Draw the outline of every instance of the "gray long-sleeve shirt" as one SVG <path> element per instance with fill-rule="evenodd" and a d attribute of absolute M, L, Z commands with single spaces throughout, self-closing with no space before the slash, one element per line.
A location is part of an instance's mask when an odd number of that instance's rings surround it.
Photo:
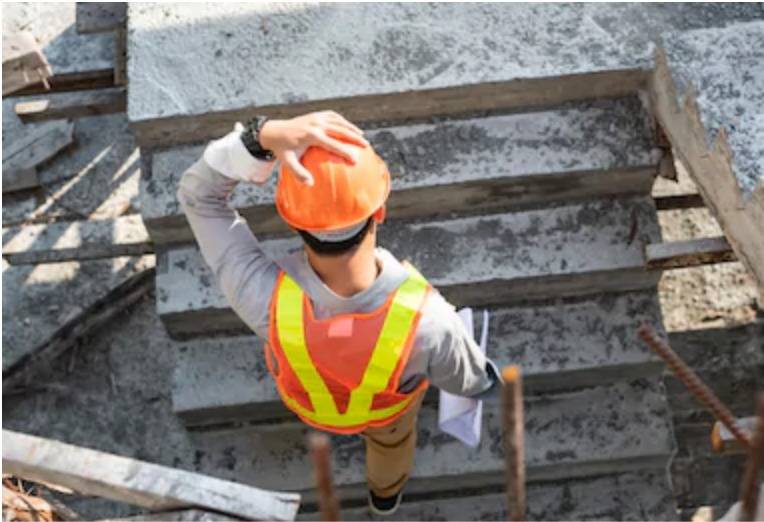
<path fill-rule="evenodd" d="M 382 268 L 377 278 L 370 287 L 348 298 L 341 297 L 325 285 L 310 265 L 302 249 L 272 260 L 266 253 L 248 225 L 227 202 L 239 179 L 253 179 L 252 170 L 270 171 L 273 166 L 243 155 L 237 129 L 227 136 L 208 145 L 205 155 L 183 174 L 178 191 L 178 197 L 206 262 L 211 268 L 224 295 L 239 317 L 260 337 L 268 340 L 270 303 L 278 272 L 283 269 L 299 284 L 311 301 L 317 317 L 324 318 L 339 314 L 353 312 L 366 313 L 378 308 L 407 277 L 406 269 L 393 255 L 383 248 L 375 249 Z M 410 357 L 401 378 L 399 391 L 411 390 L 426 376 L 432 384 L 448 392 L 465 396 L 475 396 L 491 388 L 496 378 L 495 368 L 483 354 L 463 325 L 454 308 L 437 291 L 433 291 L 425 303 Z"/>

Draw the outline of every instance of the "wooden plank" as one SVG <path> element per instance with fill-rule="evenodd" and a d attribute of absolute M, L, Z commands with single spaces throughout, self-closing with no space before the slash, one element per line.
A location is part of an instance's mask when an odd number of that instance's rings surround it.
<path fill-rule="evenodd" d="M 153 286 L 155 271 L 153 267 L 140 271 L 113 288 L 80 313 L 66 321 L 49 339 L 17 359 L 3 371 L 3 394 L 15 393 L 29 384 L 40 369 L 45 367 L 85 336 L 103 325 L 115 316 L 147 294 Z"/>
<path fill-rule="evenodd" d="M 129 215 L 113 219 L 67 222 L 27 225 L 3 228 L 3 256 L 11 265 L 33 264 L 118 257 L 153 253 L 154 249 L 140 215 Z"/>
<path fill-rule="evenodd" d="M 105 32 L 114 30 L 125 27 L 127 16 L 127 3 L 121 2 L 76 2 L 76 28 L 78 33 L 83 34 Z"/>
<path fill-rule="evenodd" d="M 3 160 L 3 188 L 1 192 L 5 193 L 40 186 L 37 177 L 37 167 L 55 156 L 73 142 L 74 124 L 68 121 L 56 121 L 38 127 L 26 133 L 16 141 L 6 148 Z"/>
<path fill-rule="evenodd" d="M 653 244 L 647 244 L 645 248 L 645 255 L 648 269 L 659 270 L 682 268 L 727 262 L 736 260 L 735 254 L 725 237 L 716 237 Z"/>
<path fill-rule="evenodd" d="M 3 48 L 3 66 L 2 77 L 3 89 L 2 93 L 3 97 L 30 85 L 45 84 L 46 79 L 52 75 L 51 69 L 33 34 L 27 31 L 3 34 L 2 40 Z"/>
<path fill-rule="evenodd" d="M 188 507 L 200 507 L 252 520 L 294 520 L 301 500 L 299 494 L 275 492 L 182 470 L 172 468 L 3 429 L 3 471 L 34 481 L 40 480 L 66 486 L 82 494 L 103 497 L 156 510 L 171 510 Z"/>
<path fill-rule="evenodd" d="M 119 86 L 123 86 L 127 85 L 127 29 L 123 27 L 115 30 L 114 83 Z"/>
<path fill-rule="evenodd" d="M 750 198 L 744 199 L 733 171 L 724 129 L 720 130 L 715 145 L 709 149 L 706 143 L 706 131 L 701 124 L 692 88 L 686 93 L 683 106 L 678 105 L 676 86 L 670 72 L 664 50 L 658 45 L 655 56 L 655 68 L 648 83 L 651 108 L 670 141 L 676 156 L 689 172 L 706 204 L 719 223 L 737 257 L 754 277 L 761 293 L 764 297 L 764 235 L 761 230 L 764 219 L 764 182 L 760 182 Z"/>
<path fill-rule="evenodd" d="M 239 517 L 234 517 L 215 512 L 207 511 L 199 509 L 181 509 L 183 510 L 163 511 L 158 513 L 142 514 L 128 517 L 104 519 L 96 522 L 239 522 L 243 519 Z"/>
<path fill-rule="evenodd" d="M 701 195 L 697 193 L 687 193 L 689 194 L 667 195 L 654 197 L 655 204 L 657 210 L 672 210 L 694 208 L 701 208 L 706 206 Z"/>
<path fill-rule="evenodd" d="M 37 122 L 54 119 L 74 118 L 122 112 L 126 111 L 126 92 L 124 88 L 108 89 L 66 93 L 53 94 L 44 99 L 16 103 L 15 112 L 23 123 Z"/>
<path fill-rule="evenodd" d="M 114 73 L 114 68 L 109 68 L 73 73 L 55 74 L 47 79 L 50 88 L 46 88 L 43 84 L 28 85 L 14 94 L 24 96 L 28 95 L 57 93 L 62 92 L 109 88 L 115 86 Z"/>

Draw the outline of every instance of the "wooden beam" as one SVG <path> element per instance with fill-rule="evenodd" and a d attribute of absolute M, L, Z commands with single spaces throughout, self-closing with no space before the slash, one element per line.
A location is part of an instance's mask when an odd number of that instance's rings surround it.
<path fill-rule="evenodd" d="M 3 50 L 2 79 L 3 89 L 2 93 L 3 97 L 16 92 L 30 85 L 45 85 L 46 80 L 52 75 L 51 69 L 33 34 L 26 31 L 4 34 L 2 38 Z"/>
<path fill-rule="evenodd" d="M 661 270 L 691 267 L 733 261 L 737 260 L 735 254 L 725 237 L 716 237 L 645 245 L 645 256 L 648 269 L 655 270 Z"/>
<path fill-rule="evenodd" d="M 127 18 L 127 3 L 123 2 L 76 2 L 76 29 L 78 33 L 83 34 L 106 32 L 125 27 Z"/>
<path fill-rule="evenodd" d="M 122 112 L 126 111 L 126 92 L 124 88 L 109 89 L 53 94 L 44 99 L 20 102 L 15 105 L 15 112 L 22 122 L 27 123 L 43 121 L 54 119 L 74 118 Z"/>
<path fill-rule="evenodd" d="M 97 496 L 141 506 L 153 510 L 170 510 L 188 507 L 200 507 L 252 520 L 294 520 L 299 506 L 300 494 L 275 492 L 191 472 L 163 466 L 8 430 L 2 430 L 3 471 L 33 481 L 45 481 L 65 486 L 85 495 Z"/>
<path fill-rule="evenodd" d="M 50 88 L 46 88 L 43 84 L 28 85 L 14 94 L 22 96 L 40 94 L 45 94 L 74 91 L 109 88 L 115 86 L 114 73 L 114 69 L 110 68 L 82 72 L 61 74 L 55 74 L 47 79 Z"/>
<path fill-rule="evenodd" d="M 57 121 L 41 125 L 23 135 L 4 150 L 2 179 L 3 179 L 2 193 L 11 192 L 40 186 L 37 176 L 37 167 L 55 156 L 73 142 L 74 124 L 68 121 Z"/>
<path fill-rule="evenodd" d="M 656 209 L 660 211 L 665 210 L 672 210 L 694 208 L 702 208 L 706 206 L 701 195 L 697 193 L 686 193 L 688 194 L 683 194 L 659 196 L 654 197 Z"/>
<path fill-rule="evenodd" d="M 3 229 L 3 258 L 11 265 L 33 264 L 139 255 L 153 253 L 154 249 L 140 215 L 129 215 L 113 219 L 66 222 L 25 225 Z"/>
<path fill-rule="evenodd" d="M 40 370 L 49 366 L 51 362 L 64 353 L 82 338 L 105 324 L 115 316 L 147 294 L 153 286 L 155 273 L 153 266 L 134 275 L 112 289 L 75 317 L 70 319 L 49 339 L 8 366 L 3 373 L 3 395 L 15 393 L 29 384 Z"/>
<path fill-rule="evenodd" d="M 694 92 L 691 87 L 685 95 L 683 106 L 678 104 L 676 86 L 670 72 L 664 50 L 658 45 L 655 56 L 655 68 L 648 82 L 648 88 L 651 109 L 671 143 L 675 154 L 690 174 L 706 204 L 719 223 L 737 257 L 757 281 L 760 293 L 764 296 L 764 235 L 761 231 L 764 220 L 764 181 L 759 183 L 750 198 L 744 199 L 734 172 L 724 129 L 719 131 L 716 143 L 709 148 L 706 141 L 706 132 L 699 118 Z"/>
<path fill-rule="evenodd" d="M 716 421 L 714 424 L 710 435 L 712 448 L 716 453 L 729 454 L 741 454 L 746 452 L 747 448 L 743 446 L 733 434 L 720 422 Z M 757 418 L 752 416 L 737 419 L 736 423 L 741 429 L 747 433 L 752 434 L 756 423 Z"/>

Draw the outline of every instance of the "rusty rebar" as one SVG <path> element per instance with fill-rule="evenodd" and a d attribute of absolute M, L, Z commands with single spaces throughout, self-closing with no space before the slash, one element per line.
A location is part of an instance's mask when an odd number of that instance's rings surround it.
<path fill-rule="evenodd" d="M 325 522 L 340 520 L 339 513 L 339 503 L 334 490 L 330 461 L 331 455 L 329 437 L 323 433 L 313 432 L 308 435 L 308 445 L 313 463 L 314 467 L 314 476 L 316 485 L 321 516 L 321 520 Z"/>
<path fill-rule="evenodd" d="M 524 417 L 522 383 L 522 379 L 519 366 L 506 366 L 501 373 L 504 381 L 502 393 L 502 420 L 506 467 L 507 493 L 507 511 L 508 521 L 525 521 L 526 507 L 524 444 Z"/>
<path fill-rule="evenodd" d="M 748 435 L 736 425 L 735 418 L 732 414 L 711 389 L 706 386 L 697 375 L 670 347 L 665 341 L 661 339 L 653 328 L 648 323 L 642 323 L 638 330 L 639 336 L 656 354 L 660 356 L 678 379 L 682 382 L 701 404 L 705 406 L 740 442 L 746 448 L 750 448 L 750 441 Z"/>
<path fill-rule="evenodd" d="M 756 520 L 754 519 L 759 500 L 759 489 L 757 485 L 759 471 L 764 465 L 764 393 L 760 393 L 756 405 L 756 421 L 751 440 L 751 447 L 744 472 L 741 488 L 741 520 L 750 521 Z"/>

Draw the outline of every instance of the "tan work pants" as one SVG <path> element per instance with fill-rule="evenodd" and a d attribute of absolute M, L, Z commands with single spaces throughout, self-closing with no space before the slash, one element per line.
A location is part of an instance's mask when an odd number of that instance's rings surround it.
<path fill-rule="evenodd" d="M 416 423 L 422 400 L 421 396 L 412 407 L 392 423 L 383 427 L 366 429 L 361 435 L 365 440 L 366 452 L 366 475 L 369 488 L 379 497 L 391 497 L 403 488 L 409 477 L 413 464 L 417 434 Z"/>

